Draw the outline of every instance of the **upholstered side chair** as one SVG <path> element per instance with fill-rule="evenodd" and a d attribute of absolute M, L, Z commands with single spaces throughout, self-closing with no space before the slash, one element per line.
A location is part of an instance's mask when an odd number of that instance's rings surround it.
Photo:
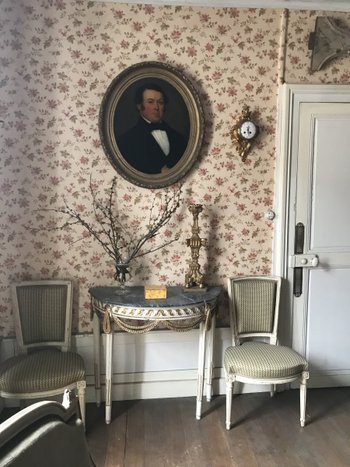
<path fill-rule="evenodd" d="M 305 421 L 307 381 L 309 377 L 308 368 L 308 361 L 290 347 L 278 345 L 277 335 L 281 284 L 281 278 L 274 276 L 247 276 L 228 279 L 228 289 L 230 316 L 230 323 L 232 335 L 232 345 L 225 350 L 224 357 L 224 368 L 226 380 L 226 429 L 230 431 L 231 425 L 232 391 L 235 381 L 253 384 L 266 384 L 271 386 L 271 397 L 274 393 L 276 385 L 290 383 L 298 379 L 300 386 L 300 423 L 303 428 Z"/>
<path fill-rule="evenodd" d="M 72 296 L 72 282 L 67 280 L 49 280 L 45 281 L 25 281 L 12 285 L 13 310 L 18 353 L 0 364 L 0 396 L 4 398 L 21 399 L 40 399 L 63 394 L 66 389 L 77 391 L 82 421 L 85 423 L 85 391 L 86 385 L 84 361 L 81 356 L 71 350 Z"/>

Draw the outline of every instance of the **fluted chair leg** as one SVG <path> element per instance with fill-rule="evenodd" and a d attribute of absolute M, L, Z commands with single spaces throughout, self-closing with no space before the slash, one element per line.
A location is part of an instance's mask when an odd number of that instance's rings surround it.
<path fill-rule="evenodd" d="M 307 378 L 303 372 L 303 374 L 300 383 L 300 423 L 301 427 L 305 427 L 305 418 L 306 406 L 307 386 Z"/>
<path fill-rule="evenodd" d="M 232 381 L 227 381 L 226 384 L 226 429 L 229 430 L 231 429 L 231 420 L 232 402 L 232 395 L 233 385 Z"/>
<path fill-rule="evenodd" d="M 82 421 L 85 427 L 85 395 L 86 385 L 86 381 L 79 381 L 77 384 L 78 397 L 79 401 L 79 405 L 81 416 Z"/>

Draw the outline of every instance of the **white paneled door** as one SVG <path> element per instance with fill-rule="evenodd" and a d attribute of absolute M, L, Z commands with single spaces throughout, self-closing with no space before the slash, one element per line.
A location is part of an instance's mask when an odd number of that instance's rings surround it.
<path fill-rule="evenodd" d="M 285 269 L 290 289 L 291 309 L 290 320 L 293 346 L 307 357 L 310 364 L 310 387 L 320 387 L 350 385 L 350 175 L 350 92 L 343 89 L 329 94 L 327 87 L 317 93 L 310 96 L 295 94 L 290 103 L 288 139 L 289 154 L 287 184 L 289 190 L 286 196 L 286 222 Z"/>

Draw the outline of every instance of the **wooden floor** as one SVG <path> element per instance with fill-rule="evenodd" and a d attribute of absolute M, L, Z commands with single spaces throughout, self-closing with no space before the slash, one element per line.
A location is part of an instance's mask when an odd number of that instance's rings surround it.
<path fill-rule="evenodd" d="M 87 404 L 87 438 L 91 454 L 97 467 L 232 467 L 236 466 L 249 467 L 294 467 L 298 466 L 317 467 L 339 467 L 350 466 L 350 388 L 334 388 L 330 389 L 309 389 L 308 394 L 306 427 L 301 429 L 299 422 L 299 394 L 297 390 L 284 391 L 271 399 L 268 393 L 237 395 L 233 400 L 232 419 L 235 425 L 227 432 L 224 425 L 225 413 L 225 397 L 219 396 L 210 403 L 205 403 L 203 417 L 199 422 L 195 418 L 195 398 L 187 398 L 118 402 L 113 402 L 112 421 L 110 425 L 104 424 L 104 407 L 97 408 L 94 404 Z"/>

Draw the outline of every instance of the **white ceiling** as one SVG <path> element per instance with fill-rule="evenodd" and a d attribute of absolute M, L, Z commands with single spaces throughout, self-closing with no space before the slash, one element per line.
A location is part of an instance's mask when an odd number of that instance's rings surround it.
<path fill-rule="evenodd" d="M 350 0 L 268 0 L 97 0 L 97 2 L 104 3 L 124 3 L 137 4 L 141 3 L 145 4 L 164 5 L 184 5 L 201 6 L 224 7 L 235 7 L 258 8 L 269 8 L 278 9 L 282 8 L 304 10 L 312 10 L 335 11 L 350 12 Z"/>

